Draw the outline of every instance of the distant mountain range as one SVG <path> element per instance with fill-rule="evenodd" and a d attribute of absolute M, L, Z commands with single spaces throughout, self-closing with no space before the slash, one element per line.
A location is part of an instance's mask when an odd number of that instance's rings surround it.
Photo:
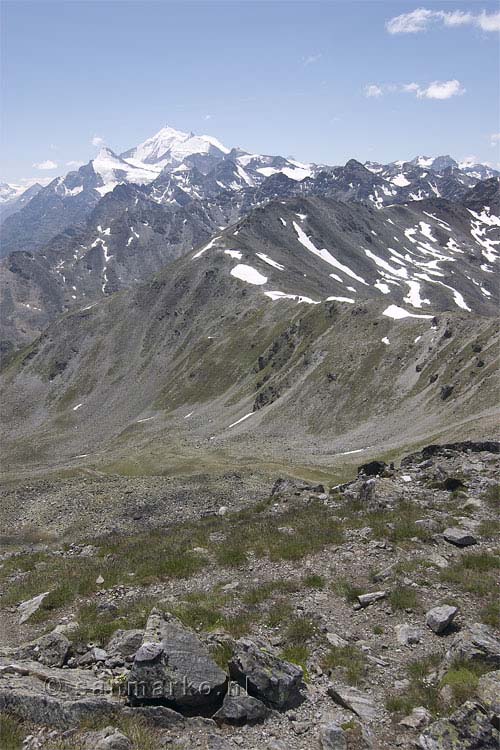
<path fill-rule="evenodd" d="M 417 157 L 410 162 L 399 161 L 386 165 L 369 162 L 364 165 L 352 160 L 342 167 L 301 163 L 284 157 L 252 154 L 237 148 L 229 149 L 212 136 L 198 136 L 173 129 L 167 126 L 141 144 L 119 155 L 108 148 L 102 148 L 96 157 L 78 170 L 57 178 L 44 188 L 34 185 L 21 201 L 9 199 L 9 186 L 5 184 L 0 195 L 7 196 L 8 213 L 0 234 L 2 257 L 16 250 L 37 251 L 59 233 L 71 226 L 82 224 L 101 199 L 119 185 L 130 184 L 141 186 L 144 194 L 160 205 L 185 205 L 193 200 L 227 200 L 228 195 L 252 192 L 251 197 L 237 198 L 243 205 L 282 195 L 319 193 L 342 200 L 358 200 L 369 201 L 378 206 L 435 196 L 449 198 L 464 192 L 478 181 L 498 176 L 498 172 L 485 165 L 459 164 L 449 156 L 433 158 Z"/>
<path fill-rule="evenodd" d="M 251 154 L 226 147 L 213 138 L 166 129 L 120 156 L 104 148 L 92 162 L 42 188 L 3 222 L 0 270 L 0 350 L 3 356 L 4 448 L 13 461 L 24 444 L 45 460 L 56 454 L 63 462 L 103 446 L 121 455 L 127 442 L 154 432 L 154 441 L 171 440 L 172 430 L 190 443 L 185 416 L 194 410 L 196 441 L 226 441 L 226 431 L 241 422 L 259 430 L 259 441 L 297 428 L 331 439 L 341 434 L 355 443 L 374 429 L 387 440 L 393 430 L 408 444 L 416 435 L 451 434 L 454 424 L 480 425 L 494 403 L 499 301 L 497 267 L 500 243 L 500 195 L 498 175 L 484 165 L 460 165 L 448 156 L 382 164 L 350 160 L 343 166 L 308 165 L 283 157 Z"/>

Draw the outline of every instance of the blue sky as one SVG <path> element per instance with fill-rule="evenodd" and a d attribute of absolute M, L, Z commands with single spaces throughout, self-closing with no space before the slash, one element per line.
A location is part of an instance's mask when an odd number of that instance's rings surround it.
<path fill-rule="evenodd" d="M 3 0 L 2 7 L 2 177 L 11 181 L 35 177 L 46 178 L 69 171 L 71 162 L 85 162 L 96 153 L 91 140 L 97 136 L 118 152 L 137 144 L 166 124 L 180 129 L 213 134 L 228 146 L 240 145 L 251 152 L 290 154 L 301 160 L 338 164 L 350 159 L 389 161 L 421 154 L 449 153 L 460 159 L 470 156 L 495 164 L 499 163 L 498 31 L 497 2 L 387 2 L 383 0 L 310 1 L 152 2 L 99 1 L 31 2 Z"/>

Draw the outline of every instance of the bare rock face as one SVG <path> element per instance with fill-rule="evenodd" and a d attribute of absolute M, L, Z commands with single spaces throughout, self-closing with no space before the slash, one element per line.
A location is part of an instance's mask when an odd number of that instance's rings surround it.
<path fill-rule="evenodd" d="M 19 624 L 25 623 L 40 607 L 44 599 L 48 596 L 50 592 L 48 591 L 40 594 L 34 597 L 19 604 L 18 608 L 19 618 Z"/>
<path fill-rule="evenodd" d="M 434 633 L 439 634 L 443 633 L 453 620 L 458 611 L 457 607 L 446 605 L 442 606 L 436 607 L 427 612 L 426 619 L 426 623 L 428 626 Z"/>
<path fill-rule="evenodd" d="M 320 727 L 319 741 L 321 750 L 347 750 L 347 742 L 345 734 L 341 726 L 334 722 L 330 722 Z"/>
<path fill-rule="evenodd" d="M 260 648 L 250 640 L 243 638 L 237 641 L 237 647 L 234 655 L 229 664 L 230 674 L 233 679 L 245 688 L 248 693 L 259 698 L 272 707 L 281 710 L 293 707 L 299 704 L 302 699 L 300 689 L 303 679 L 303 672 L 301 668 L 283 660 Z"/>
<path fill-rule="evenodd" d="M 500 739 L 500 734 L 491 723 L 484 709 L 480 704 L 469 701 L 465 703 L 448 718 L 438 720 L 422 733 L 419 739 L 419 745 L 422 750 L 498 750 Z"/>
<path fill-rule="evenodd" d="M 86 744 L 87 750 L 132 750 L 133 745 L 130 739 L 119 730 L 110 726 L 99 732 L 93 733 L 88 737 Z"/>
<path fill-rule="evenodd" d="M 374 720 L 379 713 L 379 709 L 375 704 L 372 698 L 368 695 L 352 687 L 346 686 L 331 685 L 328 689 L 328 695 L 339 705 L 351 711 L 364 721 L 369 722 Z"/>
<path fill-rule="evenodd" d="M 42 636 L 36 640 L 20 647 L 15 653 L 15 658 L 26 659 L 33 659 L 46 666 L 51 667 L 62 667 L 68 656 L 71 644 L 67 637 L 63 634 L 55 631 L 52 631 Z"/>
<path fill-rule="evenodd" d="M 500 668 L 500 639 L 496 637 L 489 627 L 481 623 L 476 623 L 461 631 L 454 639 L 449 650 L 446 655 L 446 662 L 450 662 L 455 660 L 474 661 L 481 661 L 491 666 L 493 668 Z"/>
<path fill-rule="evenodd" d="M 164 615 L 154 608 L 148 619 L 142 645 L 136 653 L 128 683 L 128 698 L 133 705 L 155 701 L 169 703 L 177 707 L 188 707 L 210 705 L 224 694 L 226 688 L 227 676 L 212 659 L 208 651 L 194 632 L 182 625 L 176 618 L 169 614 Z"/>
<path fill-rule="evenodd" d="M 253 724 L 263 722 L 269 713 L 269 710 L 263 702 L 257 698 L 245 694 L 239 695 L 234 695 L 226 694 L 222 707 L 213 715 L 213 719 L 219 723 L 224 723 L 236 725 L 247 724 Z"/>
<path fill-rule="evenodd" d="M 143 635 L 143 631 L 139 629 L 135 629 L 131 630 L 116 630 L 107 645 L 106 650 L 110 656 L 125 658 L 133 656 L 142 644 Z"/>
<path fill-rule="evenodd" d="M 451 527 L 444 530 L 443 535 L 446 541 L 454 545 L 460 547 L 471 546 L 478 543 L 476 538 L 467 530 L 456 527 Z"/>
<path fill-rule="evenodd" d="M 480 678 L 477 690 L 477 694 L 482 704 L 488 711 L 490 718 L 496 729 L 500 730 L 500 670 L 496 670 L 485 674 Z"/>

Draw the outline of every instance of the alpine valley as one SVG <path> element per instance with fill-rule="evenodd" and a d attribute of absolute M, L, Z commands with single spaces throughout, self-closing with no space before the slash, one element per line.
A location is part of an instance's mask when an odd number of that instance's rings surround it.
<path fill-rule="evenodd" d="M 104 146 L 92 161 L 44 186 L 0 186 L 0 335 L 2 398 L 2 490 L 0 518 L 6 550 L 0 561 L 0 709 L 32 728 L 27 748 L 123 750 L 169 747 L 353 750 L 399 747 L 434 750 L 495 747 L 498 737 L 500 641 L 494 631 L 500 624 L 494 581 L 500 562 L 494 535 L 498 532 L 498 411 L 500 174 L 489 166 L 424 155 L 387 164 L 350 160 L 343 166 L 303 163 L 294 158 L 256 154 L 167 126 L 121 155 Z M 176 681 L 180 673 L 209 688 L 185 697 Z M 151 685 L 165 678 L 174 680 L 174 694 L 158 698 Z M 53 678 L 62 688 L 48 698 L 40 686 Z M 227 675 L 251 695 L 227 693 Z M 102 680 L 104 694 L 89 697 L 91 678 Z M 140 682 L 147 692 L 131 695 L 129 687 Z M 462 744 L 444 744 L 447 736 L 458 736 Z"/>

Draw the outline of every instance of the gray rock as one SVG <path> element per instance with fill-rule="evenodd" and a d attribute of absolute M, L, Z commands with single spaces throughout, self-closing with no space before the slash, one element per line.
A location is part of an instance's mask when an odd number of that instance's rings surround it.
<path fill-rule="evenodd" d="M 479 681 L 477 689 L 477 695 L 481 703 L 487 710 L 490 716 L 490 719 L 496 728 L 500 730 L 500 670 L 496 670 L 488 673 L 482 676 Z"/>
<path fill-rule="evenodd" d="M 465 703 L 448 718 L 438 720 L 422 733 L 419 739 L 419 745 L 422 750 L 498 750 L 500 739 L 500 734 L 491 724 L 485 710 L 478 704 L 470 701 Z"/>
<path fill-rule="evenodd" d="M 221 708 L 213 715 L 213 719 L 218 722 L 236 725 L 249 724 L 254 724 L 263 722 L 270 712 L 265 704 L 257 698 L 246 695 L 234 695 L 226 694 Z"/>
<path fill-rule="evenodd" d="M 303 679 L 303 672 L 300 667 L 280 659 L 265 650 L 260 648 L 250 640 L 241 638 L 237 642 L 234 654 L 229 663 L 230 677 L 243 686 L 247 692 L 263 700 L 272 707 L 279 709 L 291 708 L 301 702 L 302 698 L 300 691 Z"/>
<path fill-rule="evenodd" d="M 468 531 L 457 527 L 452 527 L 445 529 L 443 533 L 444 539 L 450 543 L 460 547 L 470 546 L 478 543 L 476 538 Z"/>
<path fill-rule="evenodd" d="M 351 711 L 364 721 L 370 722 L 376 718 L 380 711 L 370 696 L 352 687 L 344 686 L 336 686 L 330 685 L 327 691 L 329 696 L 339 705 Z"/>
<path fill-rule="evenodd" d="M 109 727 L 97 733 L 91 741 L 95 744 L 87 745 L 88 750 L 132 750 L 133 745 L 130 739 L 116 728 Z"/>
<path fill-rule="evenodd" d="M 456 660 L 479 661 L 489 665 L 493 668 L 500 668 L 500 639 L 497 638 L 489 627 L 481 623 L 476 623 L 467 628 L 463 629 L 454 639 L 449 650 L 446 655 L 446 662 L 450 662 Z"/>
<path fill-rule="evenodd" d="M 169 614 L 164 615 L 154 609 L 149 616 L 145 631 L 143 644 L 136 654 L 128 682 L 128 696 L 131 704 L 140 704 L 155 699 L 163 699 L 175 706 L 201 706 L 211 704 L 225 692 L 227 676 L 214 661 L 205 647 L 193 631 L 183 626 L 176 618 Z"/>
<path fill-rule="evenodd" d="M 347 750 L 347 743 L 345 734 L 342 728 L 336 722 L 330 722 L 327 724 L 320 725 L 319 738 L 320 746 L 321 750 Z"/>
<path fill-rule="evenodd" d="M 332 646 L 342 648 L 346 647 L 348 645 L 348 641 L 343 638 L 337 634 L 328 631 L 325 635 L 326 639 Z"/>
<path fill-rule="evenodd" d="M 441 634 L 452 622 L 458 611 L 457 607 L 446 605 L 433 608 L 426 615 L 426 625 L 437 634 Z"/>
<path fill-rule="evenodd" d="M 400 725 L 411 729 L 420 730 L 429 725 L 432 719 L 431 713 L 423 706 L 420 706 L 413 709 L 410 715 L 403 718 L 399 723 Z"/>
<path fill-rule="evenodd" d="M 50 592 L 48 591 L 40 594 L 30 599 L 23 602 L 18 605 L 19 620 L 19 624 L 22 624 L 28 620 L 40 607 L 44 599 L 48 596 Z"/>
<path fill-rule="evenodd" d="M 22 647 L 19 651 L 19 657 L 22 659 L 34 659 L 38 661 L 42 664 L 49 667 L 62 667 L 66 660 L 71 646 L 70 642 L 65 635 L 53 631 L 42 636 L 35 641 Z"/>
<path fill-rule="evenodd" d="M 77 666 L 89 666 L 96 663 L 101 662 L 105 662 L 108 657 L 108 653 L 103 649 L 97 647 L 93 647 L 87 652 L 76 659 Z"/>
<path fill-rule="evenodd" d="M 395 627 L 396 637 L 398 644 L 406 646 L 417 644 L 420 642 L 422 635 L 421 629 L 407 624 L 400 624 Z"/>
<path fill-rule="evenodd" d="M 360 595 L 357 597 L 359 604 L 363 607 L 369 606 L 371 604 L 386 597 L 386 591 L 377 591 Z"/>
<path fill-rule="evenodd" d="M 137 629 L 131 630 L 119 630 L 115 631 L 107 645 L 106 651 L 107 649 L 109 656 L 119 656 L 125 659 L 134 655 L 140 647 L 142 643 L 143 634 L 143 630 Z"/>

